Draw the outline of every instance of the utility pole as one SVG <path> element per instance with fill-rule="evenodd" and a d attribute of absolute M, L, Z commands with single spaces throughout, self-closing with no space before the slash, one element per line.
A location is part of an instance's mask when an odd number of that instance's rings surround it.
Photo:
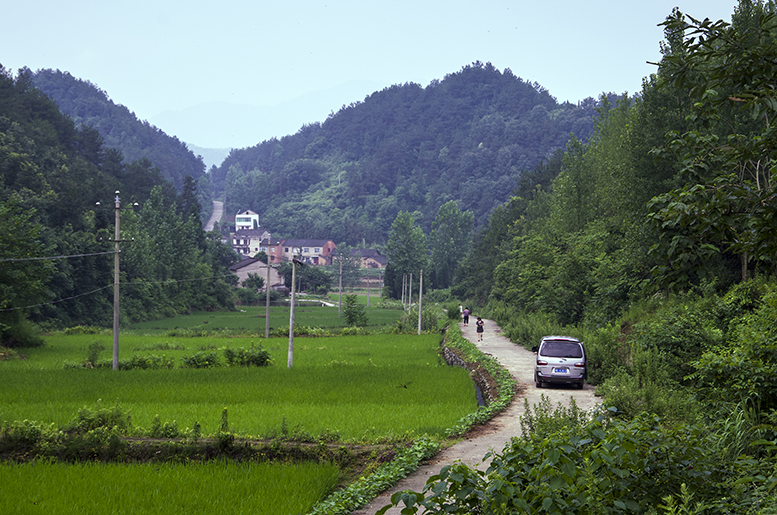
<path fill-rule="evenodd" d="M 422 299 L 423 277 L 423 271 L 422 268 L 420 272 L 419 287 L 419 292 L 418 315 L 418 335 L 420 335 L 422 327 Z"/>
<path fill-rule="evenodd" d="M 268 253 L 267 258 L 267 265 L 266 282 L 265 286 L 266 290 L 266 317 L 265 338 L 268 339 L 270 330 L 270 267 L 270 257 Z"/>
<path fill-rule="evenodd" d="M 407 310 L 411 309 L 412 305 L 412 291 L 413 277 L 413 273 L 410 273 L 409 276 L 408 298 Z"/>
<path fill-rule="evenodd" d="M 115 193 L 114 205 L 115 215 L 114 252 L 114 287 L 113 310 L 113 351 L 112 366 L 113 370 L 118 370 L 119 352 L 119 334 L 120 292 L 119 288 L 120 282 L 120 262 L 119 258 L 120 252 L 120 242 L 125 241 L 120 239 L 120 219 L 121 203 L 118 189 Z M 101 209 L 101 203 L 97 201 L 96 206 Z M 135 202 L 131 208 L 137 207 L 139 203 Z"/>
<path fill-rule="evenodd" d="M 338 299 L 338 318 L 342 317 L 341 316 L 341 308 L 342 304 L 341 300 L 342 296 L 342 256 L 338 256 L 339 266 L 339 276 Z"/>
<path fill-rule="evenodd" d="M 295 291 L 296 273 L 297 265 L 302 263 L 293 257 L 293 251 L 292 253 L 292 270 L 291 293 L 290 321 L 289 330 L 289 340 L 288 355 L 287 368 L 292 368 L 293 362 L 294 327 L 295 309 Z"/>

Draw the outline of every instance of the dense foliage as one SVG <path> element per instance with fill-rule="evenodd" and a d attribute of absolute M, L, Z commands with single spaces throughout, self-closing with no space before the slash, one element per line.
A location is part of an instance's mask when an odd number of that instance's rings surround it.
<path fill-rule="evenodd" d="M 232 306 L 232 296 L 225 279 L 226 267 L 236 259 L 232 251 L 202 232 L 195 180 L 191 176 L 184 177 L 180 196 L 147 158 L 125 164 L 121 152 L 104 146 L 98 133 L 92 127 L 76 127 L 74 121 L 61 113 L 54 102 L 34 87 L 30 74 L 23 70 L 16 78 L 0 66 L 0 222 L 2 226 L 0 252 L 0 286 L 3 300 L 0 306 L 0 336 L 6 345 L 28 345 L 35 342 L 25 327 L 25 318 L 47 326 L 67 326 L 81 324 L 110 325 L 112 314 L 114 196 L 120 190 L 123 209 L 138 201 L 138 211 L 122 209 L 121 238 L 135 241 L 122 243 L 122 319 L 131 321 L 193 310 Z M 109 208 L 95 209 L 98 201 Z"/>
<path fill-rule="evenodd" d="M 332 114 L 324 123 L 305 126 L 292 136 L 266 141 L 254 147 L 233 151 L 211 177 L 214 189 L 226 193 L 228 213 L 247 208 L 261 214 L 263 222 L 275 233 L 299 237 L 326 237 L 353 245 L 365 241 L 385 243 L 390 226 L 400 211 L 419 212 L 418 223 L 427 232 L 440 207 L 454 199 L 462 210 L 473 212 L 475 226 L 483 225 L 492 209 L 505 201 L 522 171 L 533 168 L 557 148 L 563 148 L 572 133 L 583 139 L 590 133 L 597 103 L 589 98 L 578 105 L 560 104 L 540 85 L 527 83 L 508 70 L 500 71 L 490 64 L 477 62 L 424 88 L 417 84 L 396 85 L 373 94 Z"/>
<path fill-rule="evenodd" d="M 140 121 L 127 107 L 115 104 L 104 91 L 87 81 L 78 79 L 66 72 L 48 69 L 42 69 L 33 73 L 23 69 L 24 74 L 29 73 L 33 84 L 47 95 L 53 99 L 61 112 L 70 117 L 77 126 L 84 125 L 96 130 L 105 146 L 118 150 L 128 163 L 145 158 L 158 168 L 165 179 L 173 184 L 178 191 L 182 190 L 186 175 L 198 180 L 205 175 L 205 166 L 202 159 L 189 150 L 184 143 L 144 121 Z M 97 134 L 90 133 L 92 138 L 97 139 Z M 208 192 L 207 187 L 201 188 L 204 192 Z"/>
<path fill-rule="evenodd" d="M 488 471 L 478 471 L 461 464 L 444 467 L 421 492 L 397 493 L 393 503 L 405 506 L 403 513 L 516 513 L 774 513 L 777 478 L 777 390 L 775 386 L 777 289 L 774 216 L 777 206 L 772 168 L 777 146 L 773 124 L 776 115 L 777 6 L 771 1 L 740 0 L 730 23 L 695 19 L 675 10 L 664 23 L 663 59 L 636 99 L 603 100 L 589 141 L 570 140 L 564 153 L 534 168 L 531 181 L 520 182 L 511 199 L 492 213 L 486 226 L 479 230 L 452 293 L 490 312 L 513 341 L 529 347 L 546 334 L 569 334 L 585 340 L 590 380 L 611 410 L 567 425 L 568 413 L 547 416 L 553 423 L 529 425 L 523 436 L 494 456 Z"/>

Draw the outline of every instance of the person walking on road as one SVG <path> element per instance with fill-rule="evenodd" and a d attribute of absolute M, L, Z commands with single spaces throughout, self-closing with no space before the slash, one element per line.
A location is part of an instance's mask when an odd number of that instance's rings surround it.
<path fill-rule="evenodd" d="M 463 313 L 462 311 L 463 317 L 463 323 L 466 328 L 468 325 L 470 312 L 468 308 L 464 308 Z"/>
<path fill-rule="evenodd" d="M 476 321 L 477 330 L 476 328 L 478 339 L 478 341 L 483 341 L 484 325 L 484 323 L 481 317 L 477 317 L 477 323 Z"/>

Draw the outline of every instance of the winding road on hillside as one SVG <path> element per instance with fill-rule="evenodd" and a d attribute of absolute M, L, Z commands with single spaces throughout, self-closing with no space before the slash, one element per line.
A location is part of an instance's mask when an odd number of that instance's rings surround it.
<path fill-rule="evenodd" d="M 209 232 L 213 230 L 214 224 L 222 218 L 223 214 L 224 202 L 214 200 L 212 202 L 213 206 L 213 210 L 212 214 L 210 218 L 204 227 L 205 232 Z"/>
<path fill-rule="evenodd" d="M 429 477 L 438 473 L 443 466 L 458 461 L 465 463 L 471 467 L 485 470 L 489 465 L 482 460 L 489 450 L 501 451 L 513 436 L 520 436 L 520 418 L 524 412 L 524 398 L 532 405 L 541 402 L 541 396 L 545 395 L 554 407 L 561 403 L 568 406 L 572 397 L 580 410 L 591 410 L 598 402 L 594 395 L 594 387 L 586 384 L 582 390 L 577 390 L 570 386 L 558 385 L 536 388 L 533 379 L 533 370 L 535 354 L 512 342 L 501 334 L 501 330 L 493 321 L 485 320 L 485 330 L 483 342 L 477 342 L 474 320 L 466 327 L 460 324 L 463 335 L 483 352 L 496 358 L 503 366 L 509 370 L 518 383 L 518 392 L 509 407 L 479 429 L 473 432 L 473 436 L 445 449 L 391 489 L 383 493 L 366 506 L 352 513 L 355 515 L 373 515 L 381 508 L 390 503 L 390 498 L 393 493 L 405 490 L 421 491 Z M 400 513 L 400 507 L 395 507 L 386 512 L 395 515 Z"/>

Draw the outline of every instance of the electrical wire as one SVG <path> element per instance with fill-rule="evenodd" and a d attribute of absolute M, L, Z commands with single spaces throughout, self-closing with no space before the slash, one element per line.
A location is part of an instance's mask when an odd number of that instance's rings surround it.
<path fill-rule="evenodd" d="M 20 258 L 14 258 L 0 259 L 0 262 L 16 262 L 38 260 L 49 260 L 82 257 L 94 256 L 110 254 L 115 254 L 116 250 L 110 251 L 97 253 L 93 253 L 73 255 L 66 255 L 54 256 L 42 257 Z"/>
<path fill-rule="evenodd" d="M 214 276 L 199 278 L 177 280 L 155 281 L 146 281 L 141 283 L 135 282 L 120 282 L 118 286 L 131 287 L 139 287 L 151 284 L 167 284 L 171 282 L 180 283 L 202 281 L 227 277 L 234 274 L 220 274 Z M 112 284 L 87 292 L 79 294 L 69 297 L 49 302 L 21 307 L 7 308 L 0 308 L 0 312 L 5 312 L 21 310 L 52 305 L 84 296 L 93 294 L 105 289 L 113 287 L 115 285 Z"/>

